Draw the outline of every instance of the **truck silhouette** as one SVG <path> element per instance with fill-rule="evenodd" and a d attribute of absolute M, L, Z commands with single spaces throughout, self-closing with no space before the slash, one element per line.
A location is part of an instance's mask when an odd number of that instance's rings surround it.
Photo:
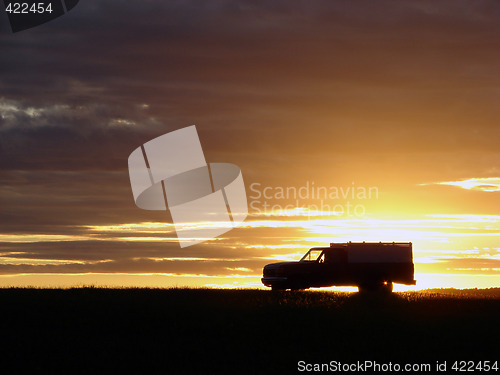
<path fill-rule="evenodd" d="M 329 247 L 318 247 L 312 248 L 297 262 L 284 262 L 268 264 L 263 269 L 262 283 L 274 290 L 296 290 L 314 287 L 345 286 L 357 286 L 360 292 L 369 291 L 377 291 L 392 292 L 393 283 L 397 283 L 409 285 L 415 285 L 414 274 L 414 267 L 412 253 L 412 243 L 382 243 L 358 243 L 348 242 L 346 243 L 331 243 Z"/>

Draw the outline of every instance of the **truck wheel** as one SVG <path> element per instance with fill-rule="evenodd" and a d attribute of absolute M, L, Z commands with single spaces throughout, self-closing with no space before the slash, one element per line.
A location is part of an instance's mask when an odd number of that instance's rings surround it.
<path fill-rule="evenodd" d="M 273 286 L 275 285 L 271 286 L 271 290 L 274 291 L 283 291 L 287 289 L 281 287 L 275 286 Z"/>
<path fill-rule="evenodd" d="M 374 282 L 368 282 L 358 285 L 358 289 L 360 293 L 375 292 L 387 293 L 391 293 L 393 288 L 393 285 L 391 281 L 378 282 L 372 281 Z"/>
<path fill-rule="evenodd" d="M 381 287 L 381 291 L 385 292 L 383 293 L 388 293 L 388 294 L 392 293 L 393 289 L 393 285 L 392 281 L 387 281 L 383 283 Z"/>

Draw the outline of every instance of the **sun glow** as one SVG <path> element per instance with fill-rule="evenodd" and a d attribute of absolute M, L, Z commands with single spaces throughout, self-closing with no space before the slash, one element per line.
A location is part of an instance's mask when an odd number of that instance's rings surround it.
<path fill-rule="evenodd" d="M 497 240 L 500 235 L 500 215 L 440 214 L 396 216 L 368 215 L 362 218 L 350 218 L 297 208 L 284 212 L 271 213 L 263 220 L 263 215 L 253 214 L 238 228 L 230 233 L 238 239 L 235 243 L 223 236 L 208 240 L 200 247 L 215 246 L 232 250 L 233 254 L 226 257 L 186 255 L 137 257 L 131 261 L 171 264 L 197 264 L 219 262 L 221 273 L 226 272 L 218 281 L 205 282 L 208 275 L 203 274 L 189 275 L 189 285 L 219 287 L 261 287 L 260 276 L 262 266 L 268 263 L 283 261 L 298 261 L 310 247 L 327 246 L 331 242 L 377 242 L 381 241 L 412 242 L 417 286 L 395 286 L 395 290 L 416 290 L 434 287 L 463 287 L 500 286 L 500 247 Z M 142 222 L 112 225 L 72 227 L 79 233 L 74 235 L 42 234 L 1 234 L 0 241 L 7 243 L 44 243 L 70 241 L 74 243 L 88 241 L 157 244 L 177 244 L 174 224 L 159 222 Z M 0 255 L 0 263 L 6 266 L 49 266 L 54 267 L 73 264 L 82 266 L 97 265 L 98 261 L 63 259 L 37 259 L 36 255 L 15 251 L 3 251 Z M 150 280 L 156 286 L 158 279 L 141 273 L 141 284 Z M 220 223 L 193 223 L 188 225 L 200 228 L 206 225 L 220 225 Z M 174 274 L 168 276 L 169 281 L 188 275 Z M 43 280 L 43 274 L 29 276 Z M 101 264 L 113 263 L 110 259 Z M 246 266 L 251 263 L 258 266 Z M 67 275 L 68 280 L 75 279 Z M 30 279 L 26 274 L 24 280 Z"/>

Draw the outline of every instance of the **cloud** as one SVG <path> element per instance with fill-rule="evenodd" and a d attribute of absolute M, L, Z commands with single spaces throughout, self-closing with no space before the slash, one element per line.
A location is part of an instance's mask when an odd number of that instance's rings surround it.
<path fill-rule="evenodd" d="M 142 104 L 121 107 L 105 104 L 72 105 L 62 102 L 43 105 L 30 105 L 25 102 L 0 97 L 0 169 L 5 170 L 50 170 L 54 171 L 105 170 L 125 170 L 127 165 L 123 161 L 136 146 L 137 139 L 147 140 L 158 131 L 158 125 L 154 117 L 150 116 Z"/>
<path fill-rule="evenodd" d="M 0 87 L 5 102 L 20 109 L 4 120 L 0 160 L 4 169 L 90 169 L 115 170 L 123 168 L 122 158 L 138 145 L 165 132 L 196 123 L 208 159 L 231 160 L 246 170 L 247 176 L 274 179 L 273 161 L 289 163 L 302 176 L 325 175 L 325 165 L 317 160 L 328 161 L 328 172 L 337 176 L 350 174 L 380 176 L 382 171 L 400 174 L 416 168 L 426 174 L 447 163 L 467 171 L 480 166 L 487 168 L 499 160 L 496 142 L 500 131 L 496 123 L 499 111 L 495 98 L 499 80 L 500 50 L 491 47 L 500 33 L 497 21 L 500 10 L 494 2 L 443 1 L 431 2 L 364 1 L 345 3 L 321 1 L 277 2 L 218 1 L 208 4 L 197 1 L 169 2 L 88 1 L 60 19 L 17 35 L 1 34 Z M 489 156 L 465 157 L 464 150 L 489 152 Z M 372 166 L 368 172 L 360 166 L 368 157 Z M 41 114 L 30 118 L 28 112 Z"/>
<path fill-rule="evenodd" d="M 500 177 L 492 177 L 488 178 L 473 178 L 455 181 L 441 182 L 430 183 L 420 184 L 421 186 L 430 185 L 448 185 L 457 187 L 468 190 L 473 190 L 489 192 L 495 192 L 500 191 Z"/>

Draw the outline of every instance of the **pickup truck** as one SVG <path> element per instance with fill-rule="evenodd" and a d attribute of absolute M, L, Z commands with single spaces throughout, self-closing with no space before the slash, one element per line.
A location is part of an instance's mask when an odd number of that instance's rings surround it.
<path fill-rule="evenodd" d="M 405 243 L 386 242 L 370 243 L 363 242 L 359 243 L 349 242 L 345 243 L 331 243 L 329 247 L 318 247 L 312 248 L 297 262 L 284 262 L 269 264 L 264 267 L 262 283 L 274 290 L 298 290 L 313 287 L 348 286 L 357 286 L 360 292 L 375 291 L 392 292 L 393 283 L 397 283 L 409 285 L 415 285 L 414 274 L 414 268 L 411 242 Z"/>

